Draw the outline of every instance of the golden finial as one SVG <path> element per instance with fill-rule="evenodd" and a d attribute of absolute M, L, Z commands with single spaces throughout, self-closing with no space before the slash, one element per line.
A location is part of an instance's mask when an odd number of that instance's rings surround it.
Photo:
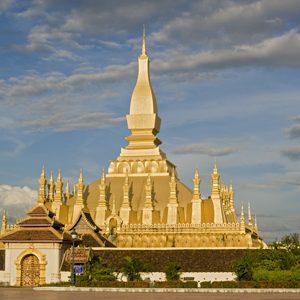
<path fill-rule="evenodd" d="M 83 183 L 83 170 L 81 167 L 80 172 L 79 181 L 77 182 Z"/>
<path fill-rule="evenodd" d="M 218 174 L 218 171 L 216 159 L 215 158 L 214 163 L 213 172 L 214 174 Z"/>
<path fill-rule="evenodd" d="M 200 187 L 199 189 L 200 181 L 201 181 L 199 177 L 198 166 L 195 171 L 195 173 L 193 181 L 193 200 L 199 200 L 201 196 L 200 193 Z"/>
<path fill-rule="evenodd" d="M 77 186 L 77 191 L 76 204 L 84 206 L 85 204 L 83 200 L 84 187 L 83 178 L 83 171 L 81 167 L 80 172 L 80 174 Z"/>
<path fill-rule="evenodd" d="M 43 163 L 42 168 L 41 176 L 39 177 L 44 178 L 45 178 L 45 168 Z"/>
<path fill-rule="evenodd" d="M 61 168 L 60 170 L 59 168 L 58 173 L 57 182 L 61 182 L 62 180 Z"/>
<path fill-rule="evenodd" d="M 250 203 L 248 203 L 248 225 L 251 226 L 253 225 L 252 220 L 251 212 Z"/>
<path fill-rule="evenodd" d="M 54 183 L 53 174 L 53 170 L 52 172 L 51 170 L 50 175 L 49 183 L 52 184 Z"/>
<path fill-rule="evenodd" d="M 199 174 L 198 167 L 196 167 L 194 178 L 199 178 Z"/>
<path fill-rule="evenodd" d="M 244 210 L 243 203 L 241 207 L 240 220 L 240 226 L 241 230 L 244 230 L 245 228 L 245 221 L 244 214 Z"/>
<path fill-rule="evenodd" d="M 76 183 L 74 183 L 73 186 L 73 196 L 76 195 Z"/>
<path fill-rule="evenodd" d="M 104 183 L 105 179 L 105 169 L 104 168 L 102 169 L 101 182 Z"/>
<path fill-rule="evenodd" d="M 143 29 L 142 44 L 142 50 L 141 54 L 143 55 L 147 55 L 146 50 L 146 37 L 145 28 L 145 24 L 143 24 Z"/>
<path fill-rule="evenodd" d="M 67 201 L 70 197 L 70 189 L 69 180 L 67 180 L 66 185 L 66 192 L 65 193 Z"/>

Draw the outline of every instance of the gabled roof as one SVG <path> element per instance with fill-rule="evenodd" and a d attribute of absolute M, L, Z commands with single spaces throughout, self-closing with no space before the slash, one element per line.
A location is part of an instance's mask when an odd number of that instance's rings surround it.
<path fill-rule="evenodd" d="M 92 231 L 97 232 L 101 231 L 101 230 L 95 223 L 93 219 L 90 214 L 90 213 L 87 209 L 83 208 L 80 213 L 71 225 L 67 226 L 66 229 L 67 230 L 71 231 L 72 230 L 76 227 L 80 220 L 83 219 L 86 224 Z"/>
<path fill-rule="evenodd" d="M 34 229 L 30 228 L 19 228 L 13 231 L 11 231 L 5 234 L 1 237 L 1 241 L 6 242 L 50 242 L 48 241 L 55 242 L 60 242 L 68 240 L 70 241 L 72 237 L 66 236 L 64 235 L 62 231 L 59 231 L 51 227 L 47 227 L 49 228 L 38 228 Z"/>
<path fill-rule="evenodd" d="M 55 217 L 55 213 L 48 209 L 46 207 L 44 204 L 40 204 L 34 207 L 30 210 L 27 213 L 27 215 L 32 217 L 43 216 L 49 216 L 51 219 L 54 215 Z"/>
<path fill-rule="evenodd" d="M 64 225 L 54 218 L 55 214 L 46 208 L 44 204 L 39 204 L 27 212 L 27 216 L 25 219 L 21 220 L 17 223 L 17 228 L 11 231 L 6 232 L 1 238 L 0 241 L 7 242 L 29 242 L 46 242 L 53 241 L 60 242 L 72 239 L 69 235 L 64 235 L 62 229 Z"/>

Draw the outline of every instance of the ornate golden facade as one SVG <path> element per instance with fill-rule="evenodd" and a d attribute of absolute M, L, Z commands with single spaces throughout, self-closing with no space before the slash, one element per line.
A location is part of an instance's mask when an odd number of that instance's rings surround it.
<path fill-rule="evenodd" d="M 220 182 L 220 175 L 215 161 L 211 177 L 211 196 L 205 199 L 201 194 L 200 185 L 201 181 L 198 168 L 195 172 L 192 190 L 181 182 L 178 176 L 175 164 L 168 160 L 166 155 L 159 147 L 161 143 L 157 136 L 160 130 L 161 121 L 154 92 L 150 81 L 149 58 L 147 54 L 145 34 L 143 34 L 141 54 L 138 59 L 138 72 L 137 81 L 132 94 L 129 113 L 126 117 L 128 128 L 131 133 L 127 138 L 128 145 L 121 149 L 120 155 L 114 160 L 110 161 L 107 174 L 103 171 L 99 179 L 85 186 L 82 169 L 78 181 L 71 194 L 68 181 L 64 194 L 61 170 L 55 183 L 51 172 L 49 184 L 47 184 L 44 167 L 39 180 L 38 203 L 45 204 L 47 208 L 55 212 L 57 219 L 68 227 L 76 221 L 83 210 L 88 210 L 96 225 L 102 230 L 102 234 L 118 247 L 141 247 L 145 248 L 156 247 L 182 247 L 186 248 L 195 247 L 240 247 L 245 248 L 250 247 L 259 248 L 265 245 L 258 235 L 256 220 L 252 219 L 249 205 L 247 221 L 242 207 L 239 221 L 236 214 L 232 184 L 226 185 Z"/>

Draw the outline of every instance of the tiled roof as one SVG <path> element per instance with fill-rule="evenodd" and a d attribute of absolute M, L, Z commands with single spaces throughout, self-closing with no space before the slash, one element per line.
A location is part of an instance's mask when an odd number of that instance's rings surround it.
<path fill-rule="evenodd" d="M 28 228 L 29 229 L 22 228 L 5 235 L 0 239 L 5 242 L 10 241 L 62 241 L 63 239 L 62 235 L 58 232 L 56 233 L 49 229 L 43 229 L 43 230 Z"/>
<path fill-rule="evenodd" d="M 52 224 L 52 222 L 50 218 L 42 217 L 43 218 L 40 217 L 36 218 L 28 218 L 23 220 L 18 223 L 19 226 L 23 227 L 34 226 L 32 227 L 43 226 L 41 227 L 47 226 L 51 226 Z"/>

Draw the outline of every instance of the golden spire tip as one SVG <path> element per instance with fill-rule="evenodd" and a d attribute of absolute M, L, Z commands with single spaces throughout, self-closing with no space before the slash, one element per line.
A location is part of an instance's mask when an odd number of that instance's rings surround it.
<path fill-rule="evenodd" d="M 145 55 L 146 55 L 146 37 L 145 28 L 145 24 L 143 24 L 143 29 L 142 44 L 142 53 L 140 54 Z"/>

